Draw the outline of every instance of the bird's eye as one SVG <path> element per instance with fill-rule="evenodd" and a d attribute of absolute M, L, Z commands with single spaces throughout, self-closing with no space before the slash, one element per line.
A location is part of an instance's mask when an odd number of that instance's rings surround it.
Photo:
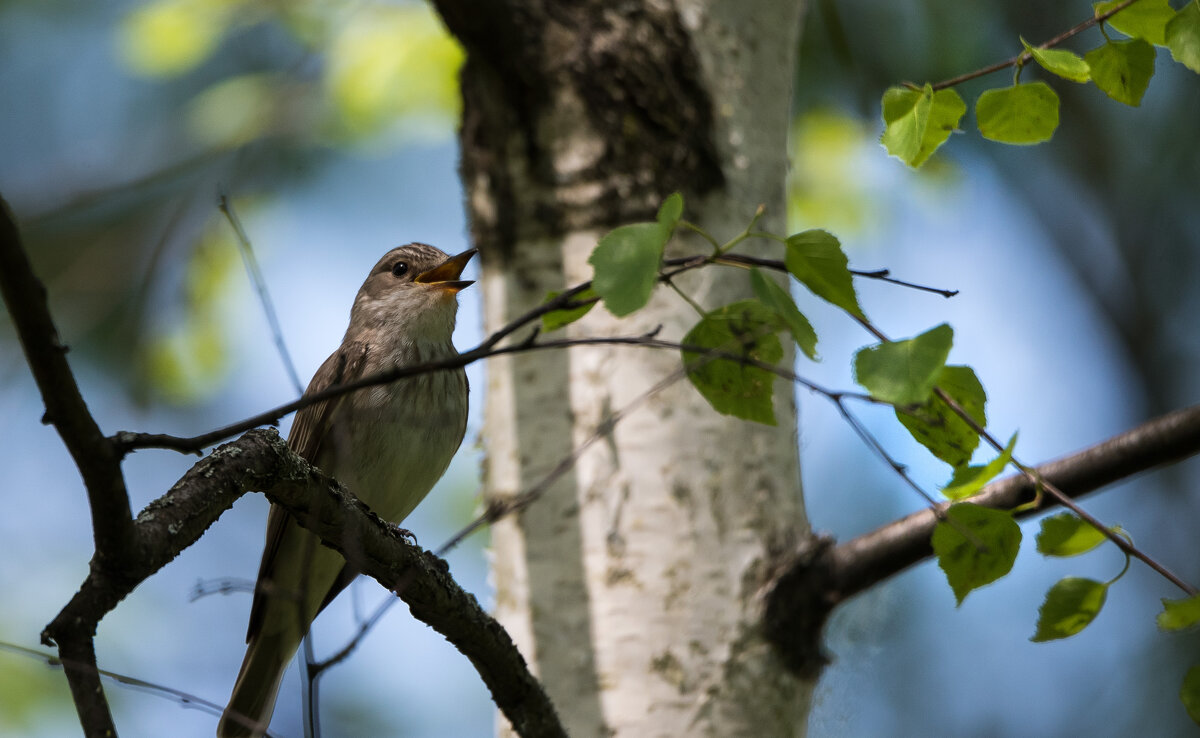
<path fill-rule="evenodd" d="M 392 266 L 391 271 L 394 276 L 400 277 L 407 273 L 409 269 L 407 262 L 402 261 L 398 261 Z"/>

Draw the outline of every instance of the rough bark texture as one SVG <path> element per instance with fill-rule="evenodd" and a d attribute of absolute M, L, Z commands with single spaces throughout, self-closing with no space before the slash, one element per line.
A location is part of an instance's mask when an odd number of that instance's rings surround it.
<path fill-rule="evenodd" d="M 779 384 L 776 429 L 718 416 L 690 386 L 682 382 L 638 405 L 545 496 L 516 519 L 506 519 L 493 529 L 497 614 L 537 670 L 572 736 L 789 735 L 803 734 L 810 685 L 790 674 L 762 636 L 760 593 L 772 555 L 793 548 L 806 525 L 800 493 L 792 390 Z M 701 2 L 469 3 L 444 0 L 437 7 L 469 52 L 464 73 L 463 172 L 475 241 L 481 250 L 487 328 L 494 329 L 562 287 L 591 278 L 587 258 L 601 233 L 624 222 L 652 219 L 660 200 L 677 189 L 688 199 L 686 215 L 720 238 L 740 232 L 760 202 L 768 207 L 767 229 L 782 231 L 786 138 L 793 58 L 799 27 L 799 4 L 764 0 L 740 5 Z M 678 356 L 610 347 L 497 358 L 489 363 L 485 434 L 488 494 L 501 497 L 525 490 L 602 425 L 609 413 L 626 407 L 679 366 Z M 692 307 L 664 288 L 646 310 L 620 322 L 599 308 L 569 330 L 581 335 L 629 334 L 662 327 L 662 335 L 679 339 L 698 319 Z M 744 271 L 709 269 L 680 280 L 680 286 L 707 309 L 750 295 Z M 684 238 L 668 245 L 668 254 L 700 252 L 704 245 Z"/>

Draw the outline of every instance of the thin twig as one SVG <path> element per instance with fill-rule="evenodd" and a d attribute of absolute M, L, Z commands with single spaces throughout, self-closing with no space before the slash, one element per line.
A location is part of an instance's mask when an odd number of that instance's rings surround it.
<path fill-rule="evenodd" d="M 190 693 L 174 688 L 104 669 L 94 668 L 97 674 L 123 687 L 132 689 L 175 702 L 184 707 L 195 709 L 217 716 L 221 715 L 223 710 L 222 706 Z M 6 642 L 0 642 L 0 649 L 41 662 L 51 667 L 63 667 L 63 660 L 48 653 Z M 272 733 L 265 733 L 263 738 L 272 738 Z"/>
<path fill-rule="evenodd" d="M 1144 552 L 1130 541 L 1113 530 L 1077 504 L 1064 492 L 1051 482 L 1047 480 L 1033 468 L 1020 462 L 1014 455 L 1010 461 L 1030 481 L 1044 490 L 1060 504 L 1101 532 L 1123 552 L 1140 560 L 1190 596 L 1198 593 L 1197 588 L 1176 575 L 1165 566 Z M 971 415 L 956 401 L 940 387 L 935 387 L 934 393 L 976 433 L 998 452 L 1003 452 L 1005 447 L 988 431 L 977 423 Z"/>
<path fill-rule="evenodd" d="M 1028 51 L 1023 51 L 1010 59 L 992 64 L 976 70 L 933 84 L 931 89 L 938 90 L 950 87 L 1011 67 L 1024 64 L 1032 60 L 1032 54 Z M 1093 16 L 1035 47 L 1041 49 L 1052 48 L 1080 33 L 1107 20 L 1114 15 L 1140 0 L 1127 0 L 1103 14 Z"/>
<path fill-rule="evenodd" d="M 576 301 L 575 297 L 591 287 L 591 280 L 570 288 L 551 299 L 530 309 L 493 333 L 473 349 L 445 360 L 413 367 L 398 368 L 367 377 L 353 383 L 331 387 L 320 393 L 314 393 L 242 420 L 200 435 L 185 437 L 166 434 L 119 432 L 111 438 L 121 455 L 141 448 L 160 448 L 198 454 L 205 448 L 255 427 L 277 424 L 282 417 L 310 405 L 366 387 L 387 383 L 411 376 L 462 367 L 500 353 L 512 353 L 512 348 L 501 350 L 495 348 L 500 342 L 522 328 L 541 319 L 546 314 L 579 306 L 594 300 Z M 712 263 L 737 267 L 756 266 L 786 272 L 784 262 L 732 254 L 723 254 L 719 256 L 703 255 L 665 259 L 663 263 L 667 268 L 660 277 L 663 282 L 682 272 Z M 570 343 L 536 343 L 527 339 L 520 347 L 520 351 L 589 343 L 589 339 L 571 339 Z M 888 278 L 891 282 L 949 297 L 958 292 L 906 283 Z M 880 272 L 864 272 L 860 275 L 878 279 Z M 800 380 L 807 388 L 822 391 L 818 387 Z M 630 338 L 615 339 L 629 344 Z M 668 348 L 680 348 L 677 344 Z"/>
<path fill-rule="evenodd" d="M 897 279 L 890 276 L 890 270 L 885 269 L 871 270 L 862 270 L 850 269 L 851 274 L 864 278 L 878 280 L 916 290 L 937 294 L 948 299 L 959 294 L 959 290 L 953 290 L 933 287 Z M 713 263 L 740 266 L 755 266 L 783 272 L 788 272 L 785 262 L 780 260 L 763 258 L 740 254 L 723 254 L 715 259 Z M 673 260 L 669 259 L 664 262 L 669 265 Z"/>
<path fill-rule="evenodd" d="M 218 197 L 218 206 L 234 230 L 243 260 L 254 287 L 264 313 L 267 319 L 274 343 L 297 395 L 303 394 L 304 386 L 298 374 L 283 337 L 281 326 L 253 248 L 246 232 L 229 198 L 223 191 Z"/>

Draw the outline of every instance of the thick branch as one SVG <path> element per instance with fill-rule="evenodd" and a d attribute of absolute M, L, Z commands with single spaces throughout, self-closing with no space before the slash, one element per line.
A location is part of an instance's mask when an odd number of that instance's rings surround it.
<path fill-rule="evenodd" d="M 846 599 L 933 555 L 930 540 L 940 513 L 949 503 L 919 511 L 837 546 L 827 538 L 807 542 L 776 575 L 767 590 L 764 624 L 771 638 L 795 672 L 812 675 L 823 663 L 820 646 L 821 628 L 831 609 Z M 1193 406 L 1160 417 L 1071 456 L 1039 466 L 1037 472 L 1073 499 L 1162 464 L 1177 462 L 1200 452 L 1200 406 Z M 1015 475 L 990 484 L 970 501 L 978 505 L 1009 510 L 1035 499 L 1034 485 L 1025 475 Z M 1056 505 L 1053 499 L 1044 495 L 1039 506 L 1017 513 L 1026 517 Z"/>
<path fill-rule="evenodd" d="M 97 555 L 123 558 L 132 528 L 131 510 L 118 455 L 89 412 L 66 359 L 67 347 L 61 343 L 48 307 L 46 289 L 35 275 L 21 242 L 17 226 L 6 202 L 0 199 L 0 291 L 46 407 L 44 422 L 53 424 L 80 470 L 88 495 Z"/>
<path fill-rule="evenodd" d="M 168 492 L 137 515 L 133 536 L 135 555 L 126 567 L 116 572 L 95 563 L 79 591 L 42 634 L 45 642 L 64 640 L 89 643 L 99 621 L 130 592 L 194 542 L 248 489 L 264 491 L 271 500 L 290 510 L 301 524 L 328 541 L 354 541 L 352 550 L 333 545 L 361 572 L 374 577 L 399 594 L 417 617 L 441 633 L 473 662 L 502 710 L 521 735 L 563 735 L 551 704 L 505 631 L 449 577 L 440 558 L 411 545 L 333 481 L 290 450 L 275 430 L 253 430 L 199 461 Z"/>

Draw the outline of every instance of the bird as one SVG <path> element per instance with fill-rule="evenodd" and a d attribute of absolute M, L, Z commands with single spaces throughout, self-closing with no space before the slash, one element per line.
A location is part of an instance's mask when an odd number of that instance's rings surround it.
<path fill-rule="evenodd" d="M 398 524 L 406 518 L 442 476 L 465 436 L 469 387 L 462 367 L 420 374 L 388 384 L 372 386 L 309 405 L 298 412 L 287 440 L 291 450 L 335 478 L 384 520 Z M 338 552 L 324 546 L 283 508 L 273 503 L 269 512 L 265 544 L 249 618 L 246 653 L 228 703 L 216 730 L 219 738 L 259 737 L 267 730 L 283 676 L 316 615 L 358 575 Z M 389 250 L 374 266 L 356 295 L 344 339 L 314 374 L 304 396 L 398 366 L 414 366 L 458 356 L 452 342 L 458 292 L 474 283 L 459 278 L 476 249 L 450 256 L 434 246 L 412 243 Z"/>

